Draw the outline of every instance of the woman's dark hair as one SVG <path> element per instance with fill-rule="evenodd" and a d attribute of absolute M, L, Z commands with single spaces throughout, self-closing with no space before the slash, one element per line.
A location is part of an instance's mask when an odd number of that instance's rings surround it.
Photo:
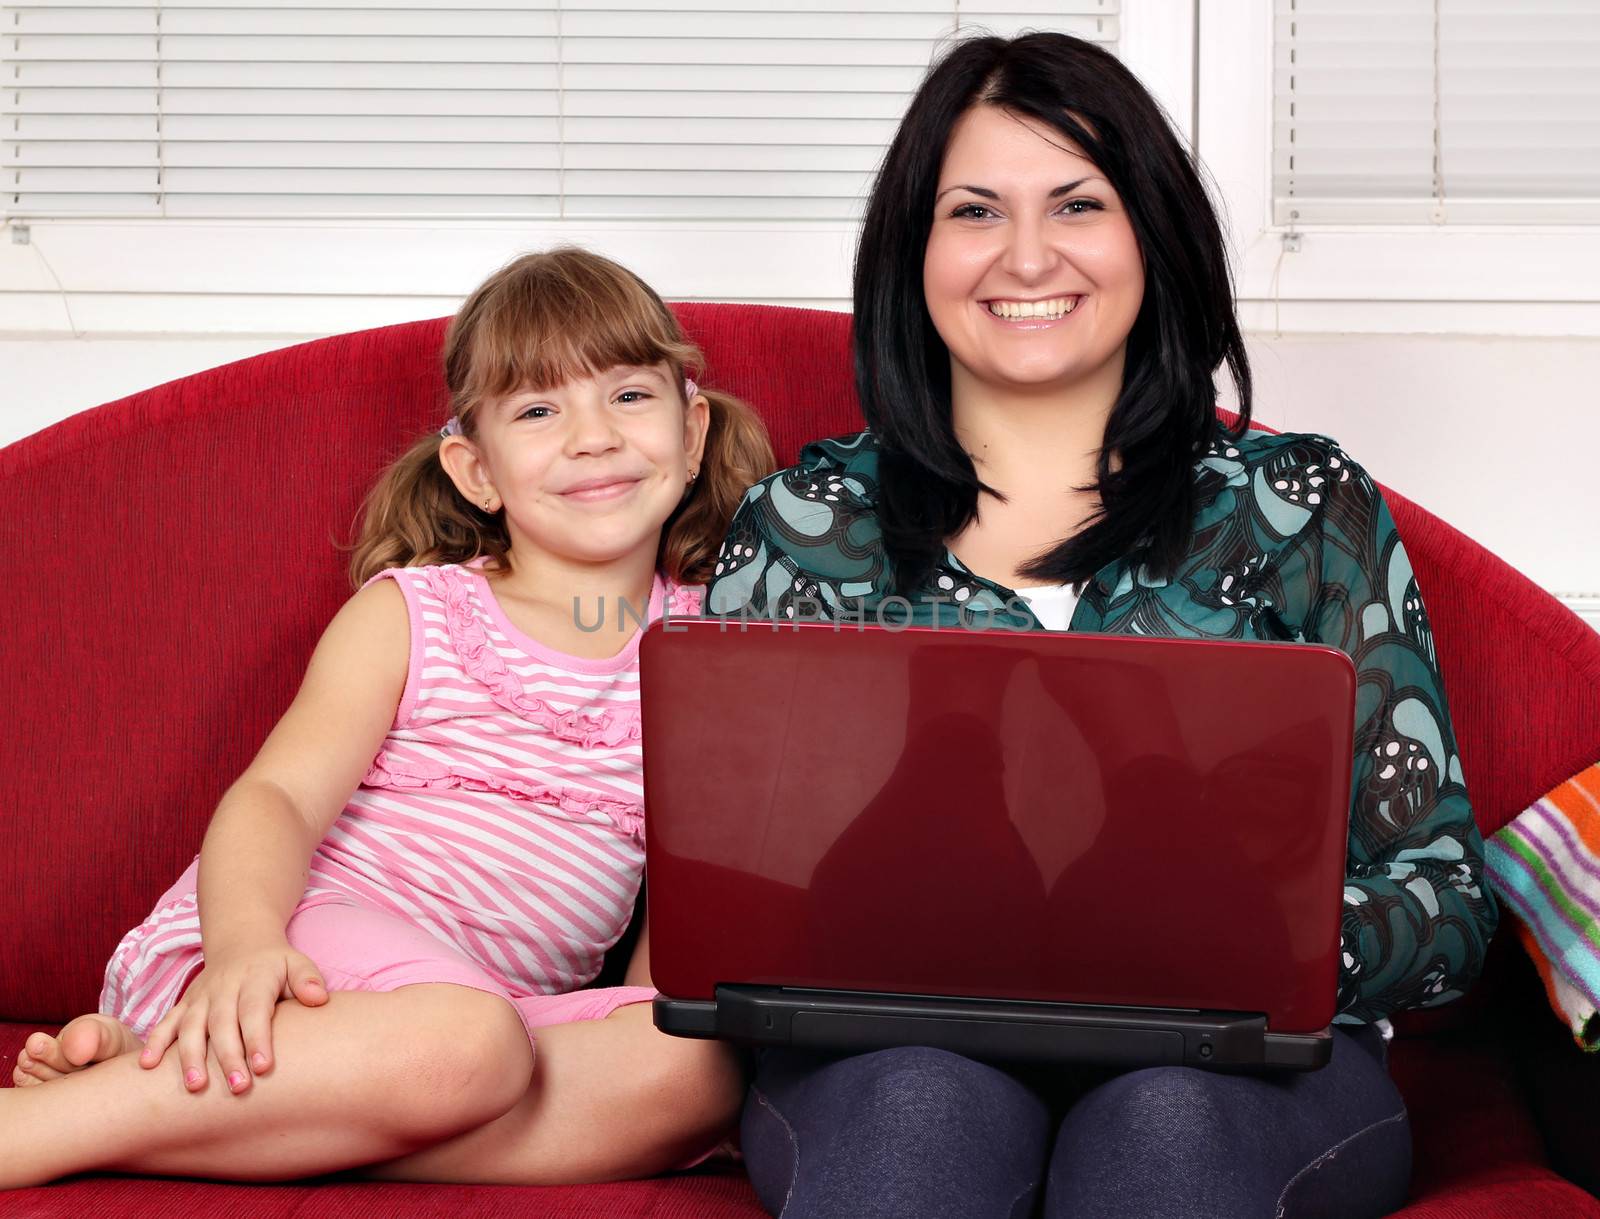
<path fill-rule="evenodd" d="M 1234 312 L 1232 284 L 1221 228 L 1194 162 L 1152 96 L 1115 57 L 1088 42 L 1055 32 L 1010 38 L 982 37 L 959 42 L 929 73 L 907 111 L 882 165 L 868 204 L 854 269 L 855 375 L 864 415 L 881 446 L 878 514 L 901 586 L 918 587 L 942 555 L 943 543 L 973 520 L 983 485 L 955 434 L 952 418 L 949 355 L 929 316 L 923 292 L 923 265 L 942 160 L 955 123 L 974 105 L 990 105 L 1046 125 L 1074 143 L 1103 173 L 1121 198 L 1144 259 L 1143 302 L 1128 337 L 1122 388 L 1108 420 L 1094 483 L 1102 507 L 1083 530 L 1024 567 L 1026 574 L 1055 583 L 1083 583 L 1108 562 L 1127 556 L 1168 577 L 1186 552 L 1194 504 L 1192 467 L 1216 434 L 1214 371 L 1225 361 L 1238 390 L 1240 435 L 1251 418 L 1251 382 L 1246 353 Z"/>

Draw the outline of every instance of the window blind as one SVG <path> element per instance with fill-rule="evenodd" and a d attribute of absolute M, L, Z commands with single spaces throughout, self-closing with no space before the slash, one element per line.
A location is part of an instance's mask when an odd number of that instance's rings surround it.
<path fill-rule="evenodd" d="M 1585 0 L 1275 0 L 1274 216 L 1277 224 L 1359 223 L 1478 224 L 1600 223 L 1600 2 Z"/>
<path fill-rule="evenodd" d="M 4 209 L 9 216 L 370 216 L 595 218 L 848 219 L 858 215 L 871 176 L 910 96 L 943 38 L 976 27 L 1007 35 L 1031 28 L 1070 32 L 1116 49 L 1119 0 L 786 0 L 783 7 L 718 0 L 475 0 L 460 8 L 435 0 L 292 0 L 277 5 L 228 0 L 36 0 L 0 7 Z"/>

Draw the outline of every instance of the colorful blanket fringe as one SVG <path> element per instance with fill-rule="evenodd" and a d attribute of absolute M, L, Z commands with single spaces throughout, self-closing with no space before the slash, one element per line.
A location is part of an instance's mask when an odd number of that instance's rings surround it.
<path fill-rule="evenodd" d="M 1542 797 L 1486 842 L 1485 873 L 1506 908 L 1516 915 L 1516 932 L 1533 961 L 1553 1007 L 1583 1049 L 1600 1051 L 1600 763 L 1596 763 Z"/>

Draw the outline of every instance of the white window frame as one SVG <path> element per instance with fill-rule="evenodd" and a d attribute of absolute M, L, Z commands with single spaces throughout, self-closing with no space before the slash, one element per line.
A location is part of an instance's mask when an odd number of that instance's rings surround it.
<path fill-rule="evenodd" d="M 1600 325 L 1600 226 L 1328 225 L 1290 227 L 1272 222 L 1273 20 L 1271 0 L 1198 0 L 1197 72 L 1198 149 L 1223 201 L 1233 241 L 1241 323 L 1247 331 L 1478 334 L 1542 336 L 1598 336 Z"/>
<path fill-rule="evenodd" d="M 836 222 L 687 221 L 311 220 L 40 219 L 13 226 L 9 240 L 0 239 L 0 332 L 85 335 L 194 334 L 317 335 L 449 313 L 490 270 L 523 251 L 571 241 L 604 252 L 637 270 L 669 299 L 747 301 L 848 309 L 856 225 Z M 1165 106 L 1186 136 L 1193 136 L 1194 97 L 1194 0 L 1129 0 L 1120 21 L 1119 53 Z"/>

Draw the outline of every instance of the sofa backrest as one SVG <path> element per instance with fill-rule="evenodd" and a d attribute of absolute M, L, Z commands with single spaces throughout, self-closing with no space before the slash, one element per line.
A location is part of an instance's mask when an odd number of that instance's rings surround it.
<path fill-rule="evenodd" d="M 94 1006 L 110 949 L 193 857 L 218 796 L 247 763 L 292 696 L 319 631 L 349 592 L 343 551 L 363 494 L 381 468 L 446 413 L 438 356 L 445 322 L 434 320 L 320 340 L 195 375 L 74 417 L 0 451 L 1 552 L 15 558 L 11 594 L 0 600 L 0 709 L 0 1019 L 56 1021 Z M 1433 616 L 1467 774 L 1486 830 L 1600 752 L 1600 637 L 1513 571 L 1398 496 L 1392 500 Z M 858 428 L 845 315 L 754 306 L 684 305 L 677 312 L 707 355 L 707 383 L 740 394 L 766 417 L 782 462 L 792 461 L 804 440 Z"/>

